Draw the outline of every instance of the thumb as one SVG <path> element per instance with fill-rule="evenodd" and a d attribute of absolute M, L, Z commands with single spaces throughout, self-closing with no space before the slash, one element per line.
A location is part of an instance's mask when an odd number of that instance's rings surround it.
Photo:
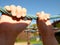
<path fill-rule="evenodd" d="M 28 25 L 30 24 L 32 20 L 21 20 L 18 22 L 23 23 L 24 23 Z"/>

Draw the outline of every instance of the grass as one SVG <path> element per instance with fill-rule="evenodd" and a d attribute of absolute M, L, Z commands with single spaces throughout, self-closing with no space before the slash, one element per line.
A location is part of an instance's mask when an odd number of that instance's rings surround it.
<path fill-rule="evenodd" d="M 32 44 L 36 44 L 43 45 L 42 41 L 40 40 L 41 41 L 36 41 L 35 37 L 34 39 L 31 39 L 30 42 Z M 18 40 L 17 38 L 16 42 L 28 42 L 25 40 Z M 60 44 L 59 43 L 59 45 L 60 45 Z"/>
<path fill-rule="evenodd" d="M 16 39 L 16 42 L 28 42 L 26 40 L 18 39 Z"/>
<path fill-rule="evenodd" d="M 41 44 L 42 45 L 42 41 L 31 41 L 31 44 Z"/>
<path fill-rule="evenodd" d="M 41 41 L 36 41 L 36 39 L 34 38 L 30 40 L 30 43 L 33 44 L 41 44 L 42 45 L 42 41 L 40 40 Z M 22 40 L 16 39 L 16 42 L 28 42 L 26 40 Z"/>

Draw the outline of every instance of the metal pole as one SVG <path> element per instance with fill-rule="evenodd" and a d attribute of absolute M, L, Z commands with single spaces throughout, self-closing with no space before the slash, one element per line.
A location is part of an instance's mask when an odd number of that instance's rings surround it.
<path fill-rule="evenodd" d="M 30 33 L 31 32 L 27 31 L 27 45 L 30 45 Z"/>

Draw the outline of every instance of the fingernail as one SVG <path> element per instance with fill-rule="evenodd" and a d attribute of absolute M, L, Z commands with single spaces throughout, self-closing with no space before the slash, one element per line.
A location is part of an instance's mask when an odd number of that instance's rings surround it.
<path fill-rule="evenodd" d="M 27 12 L 26 8 L 23 8 L 23 11 L 26 12 Z"/>
<path fill-rule="evenodd" d="M 5 6 L 5 8 L 9 11 L 10 11 L 10 7 L 9 6 Z"/>
<path fill-rule="evenodd" d="M 17 9 L 20 10 L 21 10 L 22 7 L 21 6 L 17 6 Z"/>
<path fill-rule="evenodd" d="M 16 13 L 14 12 L 11 13 L 13 14 L 11 15 L 16 16 Z"/>
<path fill-rule="evenodd" d="M 14 7 L 16 6 L 14 5 L 10 5 Z"/>
<path fill-rule="evenodd" d="M 42 14 L 44 14 L 44 11 L 41 11 Z"/>
<path fill-rule="evenodd" d="M 22 16 L 18 15 L 17 14 L 17 18 L 20 18 Z"/>
<path fill-rule="evenodd" d="M 23 13 L 22 16 L 23 17 L 25 17 L 27 15 Z"/>
<path fill-rule="evenodd" d="M 17 7 L 19 8 L 23 8 L 22 7 L 18 5 Z"/>

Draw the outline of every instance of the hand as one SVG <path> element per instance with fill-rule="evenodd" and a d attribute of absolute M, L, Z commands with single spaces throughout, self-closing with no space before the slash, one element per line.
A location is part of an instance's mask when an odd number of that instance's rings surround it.
<path fill-rule="evenodd" d="M 45 13 L 42 11 L 43 12 L 39 12 L 37 13 L 38 19 L 38 20 L 46 24 L 47 25 L 51 25 L 51 24 L 50 20 L 49 22 L 50 14 Z"/>
<path fill-rule="evenodd" d="M 47 30 L 49 32 L 49 30 L 52 30 L 52 26 L 51 26 L 51 23 L 49 19 L 50 18 L 50 14 L 44 13 L 44 12 L 38 12 L 37 15 L 38 16 L 37 25 L 40 32 L 42 34 L 43 33 L 44 36 L 47 33 Z M 51 32 L 51 31 L 50 32 Z"/>
<path fill-rule="evenodd" d="M 38 17 L 37 21 L 37 25 L 39 30 L 39 34 L 42 34 L 40 35 L 43 42 L 43 45 L 58 45 L 58 43 L 54 35 L 54 31 L 52 30 L 52 26 L 50 21 L 49 20 L 50 16 L 49 18 L 50 14 L 47 14 L 43 12 L 38 12 L 37 15 Z"/>
<path fill-rule="evenodd" d="M 7 10 L 8 11 L 12 13 L 12 17 L 8 16 L 4 14 L 2 15 L 0 20 L 0 24 L 3 24 L 3 27 L 5 30 L 8 26 L 9 29 L 18 30 L 24 30 L 31 22 L 31 20 L 25 20 L 21 19 L 17 21 L 17 19 L 22 18 L 20 17 L 25 17 L 26 16 L 26 12 L 27 12 L 26 8 L 22 8 L 21 6 L 17 6 L 17 7 L 14 5 L 10 5 L 12 6 L 5 6 L 5 7 Z M 4 28 L 4 27 L 5 27 L 6 28 Z"/>

